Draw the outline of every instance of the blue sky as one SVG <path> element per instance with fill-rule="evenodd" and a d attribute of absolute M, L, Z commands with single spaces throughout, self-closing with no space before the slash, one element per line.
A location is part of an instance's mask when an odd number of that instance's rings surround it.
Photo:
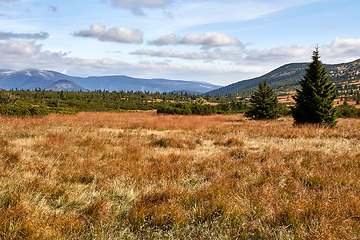
<path fill-rule="evenodd" d="M 19 70 L 27 68 L 34 68 L 57 71 L 75 76 L 124 75 L 142 78 L 161 78 L 204 81 L 220 85 L 224 85 L 264 74 L 284 64 L 295 62 L 309 62 L 314 49 L 318 44 L 323 63 L 340 63 L 360 59 L 360 14 L 360 0 L 225 0 L 221 1 L 205 0 L 61 0 L 0 0 L 0 68 Z"/>

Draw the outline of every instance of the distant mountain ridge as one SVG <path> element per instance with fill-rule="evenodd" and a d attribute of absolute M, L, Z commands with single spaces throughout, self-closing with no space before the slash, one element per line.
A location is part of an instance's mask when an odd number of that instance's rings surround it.
<path fill-rule="evenodd" d="M 122 75 L 112 76 L 86 77 L 87 78 L 69 76 L 58 72 L 52 71 L 33 69 L 27 69 L 16 71 L 5 69 L 0 69 L 0 88 L 5 89 L 27 89 L 32 90 L 38 88 L 57 91 L 81 91 L 79 90 L 88 91 L 100 90 L 115 91 L 133 91 L 156 92 L 164 92 L 183 91 L 204 93 L 222 87 L 205 82 L 199 82 L 179 80 L 160 79 L 143 79 L 130 77 Z"/>
<path fill-rule="evenodd" d="M 147 79 L 135 78 L 122 75 L 114 76 L 86 77 L 86 78 L 70 76 L 54 71 L 31 69 L 16 71 L 5 69 L 0 69 L 0 89 L 28 89 L 32 90 L 38 88 L 57 91 L 85 91 L 89 90 L 128 91 L 161 92 L 184 92 L 200 94 L 208 94 L 212 96 L 218 95 L 237 94 L 246 94 L 250 93 L 256 89 L 261 81 L 266 78 L 271 87 L 275 89 L 292 89 L 298 85 L 309 63 L 291 63 L 282 66 L 270 72 L 258 77 L 246 80 L 239 81 L 230 85 L 223 87 L 205 82 L 162 79 Z M 336 64 L 324 64 L 331 82 L 336 83 L 340 83 L 351 80 L 360 80 L 360 59 L 351 62 Z"/>
<path fill-rule="evenodd" d="M 278 89 L 285 89 L 292 88 L 300 84 L 299 82 L 305 73 L 305 69 L 308 67 L 308 63 L 291 63 L 282 66 L 270 72 L 259 77 L 254 78 L 237 82 L 221 88 L 208 92 L 208 94 L 212 96 L 219 95 L 236 94 L 234 93 L 244 94 L 249 93 L 257 88 L 260 82 L 261 82 L 266 78 L 271 87 Z M 324 64 L 331 82 L 335 83 L 339 83 L 344 82 L 350 80 L 360 80 L 360 59 L 347 63 L 333 64 Z"/>

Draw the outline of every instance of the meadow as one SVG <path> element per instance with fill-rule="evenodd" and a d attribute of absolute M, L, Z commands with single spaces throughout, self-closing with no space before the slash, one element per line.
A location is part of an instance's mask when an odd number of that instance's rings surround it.
<path fill-rule="evenodd" d="M 235 115 L 189 116 L 156 114 L 156 111 L 143 112 L 113 113 L 78 113 L 74 115 L 49 115 L 41 117 L 18 117 L 0 116 L 0 239 L 360 239 L 360 119 L 340 119 L 336 127 L 332 128 L 310 125 L 294 126 L 292 116 L 270 121 L 258 121 L 246 119 L 242 114 Z"/>

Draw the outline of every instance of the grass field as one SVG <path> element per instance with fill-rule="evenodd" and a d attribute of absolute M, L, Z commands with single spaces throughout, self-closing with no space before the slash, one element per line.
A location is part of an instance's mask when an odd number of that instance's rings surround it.
<path fill-rule="evenodd" d="M 335 129 L 315 126 L 293 126 L 293 118 L 287 117 L 272 121 L 259 121 L 247 120 L 241 115 L 190 116 L 158 115 L 154 112 L 137 113 L 80 113 L 76 115 L 51 115 L 40 118 L 17 118 L 1 116 L 0 147 L 0 239 L 327 239 L 360 239 L 360 119 L 340 119 Z"/>

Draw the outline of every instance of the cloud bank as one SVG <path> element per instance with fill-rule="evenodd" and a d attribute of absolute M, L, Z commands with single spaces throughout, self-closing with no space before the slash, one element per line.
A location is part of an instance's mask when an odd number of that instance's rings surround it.
<path fill-rule="evenodd" d="M 226 50 L 216 49 L 209 51 L 196 52 L 174 51 L 170 49 L 164 49 L 157 51 L 143 49 L 130 53 L 136 55 L 157 57 L 157 61 L 142 61 L 130 63 L 107 58 L 99 59 L 87 59 L 72 57 L 67 53 L 44 50 L 42 44 L 36 44 L 35 41 L 26 41 L 8 40 L 6 41 L 0 41 L 0 65 L 5 68 L 17 70 L 21 69 L 30 68 L 50 69 L 61 72 L 65 70 L 70 74 L 78 76 L 86 76 L 93 75 L 95 71 L 97 75 L 122 74 L 136 77 L 151 78 L 160 77 L 174 79 L 198 80 L 207 81 L 212 78 L 212 83 L 221 84 L 229 83 L 252 77 L 259 76 L 285 63 L 298 62 L 310 62 L 312 53 L 314 46 L 301 45 L 285 46 L 267 49 L 250 49 Z M 358 58 L 360 54 L 360 39 L 343 38 L 337 37 L 331 43 L 320 46 L 320 53 L 323 63 L 338 63 L 351 61 Z M 195 64 L 186 64 L 176 63 L 168 60 L 168 58 L 176 58 L 190 60 L 215 61 L 228 61 L 228 65 L 207 64 L 192 62 Z"/>
<path fill-rule="evenodd" d="M 190 60 L 225 60 L 234 63 L 240 63 L 246 65 L 260 66 L 267 63 L 290 62 L 310 61 L 312 52 L 315 46 L 299 45 L 292 45 L 260 50 L 256 49 L 246 50 L 227 50 L 215 49 L 211 51 L 194 52 L 176 51 L 167 48 L 158 51 L 143 49 L 132 52 L 130 54 L 141 56 L 149 56 L 165 58 L 178 58 Z M 6 41 L 0 41 L 0 64 L 2 65 L 9 61 L 15 62 L 20 61 L 26 56 L 34 60 L 44 61 L 48 61 L 49 57 L 59 59 L 59 58 L 66 59 L 70 58 L 67 54 L 59 52 L 44 51 L 41 44 L 36 44 L 35 41 L 26 41 L 8 40 Z M 330 44 L 320 46 L 320 55 L 325 63 L 336 63 L 349 61 L 357 58 L 360 54 L 360 39 L 356 39 L 336 37 Z M 29 64 L 35 63 L 31 60 Z M 114 60 L 112 61 L 119 62 Z"/>
<path fill-rule="evenodd" d="M 0 42 L 0 61 L 1 65 L 7 65 L 12 64 L 17 65 L 23 63 L 35 64 L 45 62 L 45 63 L 51 59 L 56 60 L 66 57 L 67 53 L 60 52 L 56 53 L 48 51 L 44 51 L 41 44 L 36 44 L 35 41 L 25 41 L 7 40 L 9 41 Z"/>
<path fill-rule="evenodd" d="M 243 64 L 248 65 L 255 64 L 259 65 L 264 64 L 274 64 L 283 62 L 294 62 L 309 61 L 311 55 L 314 48 L 313 46 L 299 45 L 294 45 L 290 46 L 283 46 L 266 49 L 243 49 L 223 50 L 219 48 L 212 50 L 206 50 L 198 52 L 194 52 L 174 51 L 168 48 L 156 51 L 147 49 L 140 49 L 129 53 L 133 55 L 152 57 L 175 58 L 190 60 L 217 61 L 228 61 L 234 64 Z M 348 61 L 359 56 L 360 54 L 360 39 L 351 39 L 336 37 L 331 43 L 330 45 L 324 45 L 320 47 L 320 55 L 329 63 Z"/>
<path fill-rule="evenodd" d="M 143 32 L 139 30 L 126 28 L 127 27 L 117 27 L 106 30 L 104 25 L 97 23 L 95 23 L 91 25 L 90 30 L 83 30 L 73 33 L 73 36 L 80 37 L 89 37 L 97 39 L 100 41 L 105 42 L 129 43 L 142 43 L 143 41 Z"/>

